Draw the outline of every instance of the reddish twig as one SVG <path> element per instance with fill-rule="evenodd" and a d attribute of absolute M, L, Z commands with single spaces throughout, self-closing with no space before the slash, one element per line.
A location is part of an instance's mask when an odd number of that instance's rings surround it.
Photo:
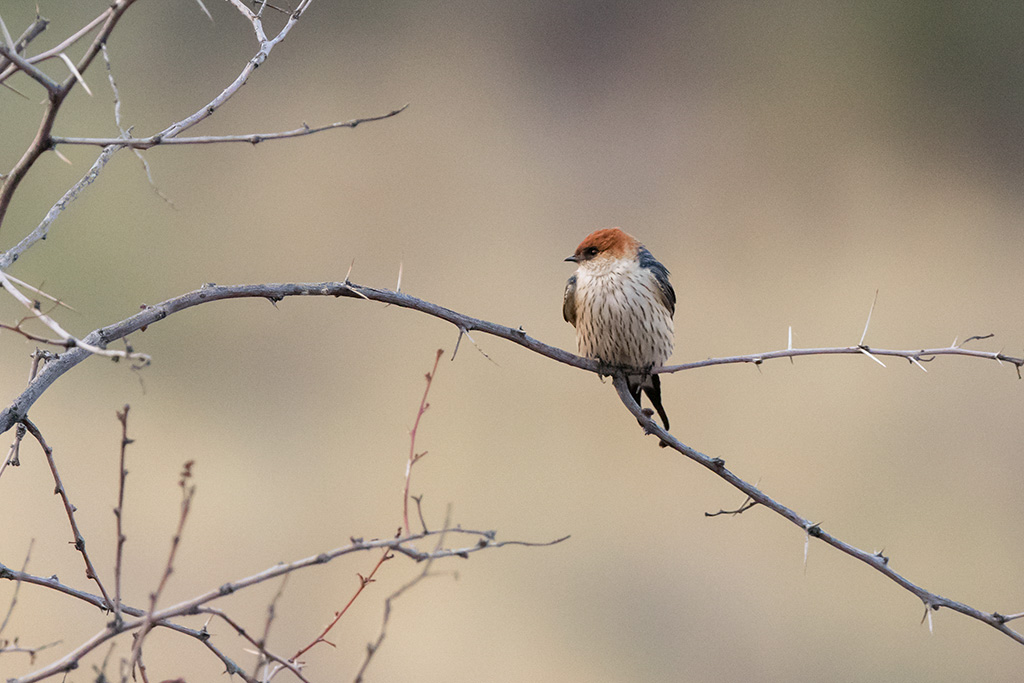
<path fill-rule="evenodd" d="M 348 545 L 285 564 L 276 564 L 256 574 L 221 585 L 192 598 L 155 611 L 123 606 L 122 612 L 139 618 L 127 620 L 119 627 L 111 622 L 102 630 L 59 659 L 28 675 L 14 680 L 14 683 L 33 683 L 76 668 L 83 657 L 104 643 L 125 632 L 140 629 L 148 622 L 198 638 L 202 643 L 225 663 L 228 674 L 238 674 L 249 682 L 249 676 L 215 647 L 206 631 L 196 631 L 171 622 L 173 618 L 194 614 L 204 605 L 252 586 L 293 572 L 324 564 L 343 555 L 377 549 L 388 550 L 419 562 L 440 558 L 455 557 L 467 558 L 472 554 L 511 545 L 544 547 L 567 541 L 568 535 L 548 542 L 496 541 L 494 532 L 454 528 L 445 529 L 389 539 L 352 539 Z M 9 568 L 0 563 L 0 579 L 13 580 L 54 589 L 98 607 L 103 607 L 106 603 L 102 598 L 64 586 L 54 577 L 32 576 Z M 446 534 L 470 538 L 472 543 L 459 547 L 446 547 L 429 551 L 418 550 L 413 544 L 423 539 Z"/>
<path fill-rule="evenodd" d="M 359 586 L 346 604 L 341 610 L 336 612 L 334 617 L 331 621 L 314 640 L 295 653 L 289 661 L 296 665 L 301 665 L 299 658 L 317 644 L 325 643 L 334 647 L 334 644 L 325 639 L 327 635 L 334 627 L 367 586 L 374 581 L 375 574 L 386 561 L 392 559 L 394 555 L 389 548 L 385 548 L 383 553 L 369 574 L 365 577 L 359 573 Z M 395 538 L 401 538 L 400 529 Z"/>
<path fill-rule="evenodd" d="M 413 426 L 410 432 L 410 449 L 406 467 L 403 503 L 403 517 L 404 529 L 407 534 L 411 533 L 411 528 L 409 522 L 408 509 L 411 473 L 413 465 L 421 458 L 426 455 L 426 451 L 419 453 L 415 452 L 416 437 L 421 418 L 429 407 L 427 400 L 432 383 L 438 367 L 439 361 L 443 353 L 443 349 L 438 349 L 432 371 L 426 374 L 426 385 Z"/>

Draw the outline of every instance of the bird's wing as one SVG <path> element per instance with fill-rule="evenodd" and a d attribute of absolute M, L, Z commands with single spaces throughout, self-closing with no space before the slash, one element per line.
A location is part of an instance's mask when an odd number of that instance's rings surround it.
<path fill-rule="evenodd" d="M 641 246 L 639 250 L 640 267 L 649 269 L 653 274 L 658 285 L 658 292 L 661 302 L 669 312 L 671 317 L 674 313 L 676 301 L 676 296 L 673 288 L 669 280 L 669 272 L 667 268 L 656 259 L 653 256 L 646 248 Z"/>
<path fill-rule="evenodd" d="M 566 286 L 563 298 L 563 316 L 565 320 L 574 326 L 576 325 L 576 297 L 577 277 L 574 273 L 569 279 Z"/>

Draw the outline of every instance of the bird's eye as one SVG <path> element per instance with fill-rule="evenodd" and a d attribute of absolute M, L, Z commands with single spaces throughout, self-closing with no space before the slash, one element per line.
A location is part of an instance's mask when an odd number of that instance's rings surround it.
<path fill-rule="evenodd" d="M 592 246 L 584 249 L 584 256 L 589 259 L 595 257 L 599 252 L 598 248 Z"/>

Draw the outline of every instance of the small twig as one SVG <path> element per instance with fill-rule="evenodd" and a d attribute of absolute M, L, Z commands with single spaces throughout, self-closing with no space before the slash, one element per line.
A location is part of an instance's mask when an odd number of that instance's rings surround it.
<path fill-rule="evenodd" d="M 248 675 L 211 644 L 208 632 L 185 628 L 168 620 L 193 613 L 208 603 L 260 583 L 297 571 L 324 564 L 343 555 L 377 549 L 382 551 L 388 549 L 417 561 L 448 557 L 467 557 L 472 554 L 511 545 L 534 547 L 544 547 L 560 543 L 570 538 L 566 536 L 548 542 L 496 541 L 494 532 L 452 528 L 440 530 L 390 539 L 376 539 L 372 540 L 352 539 L 348 545 L 286 564 L 276 564 L 257 574 L 225 584 L 172 606 L 153 611 L 124 606 L 122 612 L 139 618 L 124 621 L 118 630 L 112 623 L 63 657 L 24 677 L 16 679 L 16 683 L 34 683 L 56 674 L 74 669 L 85 655 L 123 632 L 136 630 L 150 622 L 197 638 L 223 661 L 231 674 L 237 673 L 248 681 Z M 54 578 L 27 575 L 0 564 L 0 579 L 17 580 L 54 589 L 98 607 L 106 605 L 104 599 L 65 586 Z M 430 551 L 420 551 L 412 545 L 418 541 L 443 534 L 474 538 L 473 544 L 460 547 L 443 547 Z"/>
<path fill-rule="evenodd" d="M 123 547 L 126 538 L 123 532 L 123 511 L 125 484 L 128 472 L 125 466 L 127 446 L 134 442 L 127 436 L 127 425 L 130 406 L 126 404 L 122 410 L 116 413 L 118 419 L 122 427 L 119 463 L 119 479 L 117 505 L 114 510 L 116 526 L 115 585 L 115 595 L 114 604 L 115 622 L 122 623 L 121 604 L 121 590 Z"/>
<path fill-rule="evenodd" d="M 182 493 L 178 524 L 172 539 L 171 546 L 163 573 L 156 589 L 150 596 L 150 604 L 139 630 L 135 637 L 128 668 L 128 672 L 133 671 L 136 665 L 141 665 L 141 653 L 144 639 L 160 619 L 154 617 L 157 601 L 165 588 L 172 572 L 175 559 L 195 491 L 195 486 L 191 482 L 193 461 L 188 461 L 184 464 L 179 483 Z"/>
<path fill-rule="evenodd" d="M 734 510 L 727 510 L 721 509 L 717 512 L 712 513 L 708 512 L 704 513 L 705 517 L 715 517 L 721 515 L 733 515 L 731 516 L 739 515 L 757 505 L 757 501 L 753 500 L 748 496 L 744 502 L 740 507 Z"/>
<path fill-rule="evenodd" d="M 22 583 L 20 580 L 16 580 L 12 597 L 8 609 L 2 622 L 0 622 L 0 634 L 2 634 L 6 628 L 17 603 L 18 596 Z M 22 565 L 21 574 L 25 574 L 30 559 L 35 539 L 31 539 Z"/>
<path fill-rule="evenodd" d="M 19 423 L 15 432 L 15 438 L 10 447 L 8 454 L 0 466 L 0 477 L 8 465 L 17 467 L 20 466 L 20 445 L 26 432 L 24 425 Z"/>
<path fill-rule="evenodd" d="M 408 508 L 411 474 L 413 465 L 426 453 L 417 454 L 415 450 L 417 432 L 422 416 L 429 407 L 427 400 L 432 383 L 437 371 L 439 361 L 443 353 L 443 349 L 437 349 L 435 361 L 431 372 L 426 374 L 426 385 L 413 426 L 410 432 L 410 449 L 406 466 L 403 502 L 403 527 L 406 533 L 411 533 L 411 528 L 409 522 Z"/>
<path fill-rule="evenodd" d="M 653 373 L 666 374 L 725 364 L 748 363 L 759 365 L 768 360 L 783 358 L 818 355 L 867 354 L 873 357 L 881 356 L 900 357 L 910 361 L 929 362 L 933 356 L 951 355 L 971 357 L 1009 363 L 1019 368 L 1024 365 L 1024 358 L 1008 356 L 1000 352 L 991 352 L 966 349 L 956 345 L 938 348 L 899 350 L 860 346 L 806 348 L 786 349 L 761 353 L 715 358 L 681 364 L 666 366 L 654 369 Z"/>
<path fill-rule="evenodd" d="M 60 84 L 55 81 L 16 52 L 11 48 L 5 45 L 0 45 L 0 56 L 3 56 L 7 61 L 11 63 L 10 67 L 15 67 L 20 70 L 43 86 L 51 96 L 57 93 L 61 90 Z"/>
<path fill-rule="evenodd" d="M 151 360 L 147 354 L 108 349 L 93 345 L 88 342 L 75 337 L 65 330 L 51 317 L 40 310 L 38 302 L 30 299 L 21 292 L 15 284 L 14 279 L 0 270 L 0 288 L 4 289 L 31 311 L 34 318 L 42 323 L 58 335 L 69 348 L 76 347 L 81 347 L 93 354 L 101 355 L 113 358 L 124 358 L 139 361 L 144 364 L 148 364 Z"/>
<path fill-rule="evenodd" d="M 427 533 L 428 529 L 425 521 L 422 509 L 422 503 L 423 495 L 418 496 L 411 496 L 416 503 L 417 507 L 417 512 L 421 525 L 422 531 Z"/>
<path fill-rule="evenodd" d="M 353 595 L 341 610 L 336 612 L 334 617 L 315 639 L 296 652 L 289 660 L 293 664 L 302 666 L 298 658 L 320 643 L 325 643 L 334 647 L 334 644 L 326 640 L 326 636 L 336 625 L 367 586 L 374 581 L 374 577 L 382 565 L 388 560 L 393 559 L 394 555 L 389 548 L 385 548 L 381 556 L 369 574 L 365 576 L 358 574 L 359 584 Z M 400 532 L 395 538 L 401 538 Z"/>
<path fill-rule="evenodd" d="M 361 124 L 383 120 L 396 116 L 410 106 L 407 104 L 384 114 L 364 117 L 337 122 L 317 127 L 311 127 L 307 125 L 291 130 L 268 133 L 255 133 L 232 135 L 184 137 L 169 137 L 163 132 L 144 138 L 84 138 L 52 136 L 53 144 L 105 146 L 118 145 L 122 147 L 143 150 L 166 145 L 194 145 L 228 143 L 247 143 L 255 145 L 265 141 L 295 138 L 341 128 L 354 128 Z"/>
<path fill-rule="evenodd" d="M 61 479 L 56 466 L 52 448 L 47 444 L 40 431 L 30 419 L 26 418 L 22 421 L 28 431 L 39 444 L 44 452 L 55 483 L 55 493 L 60 495 L 69 521 L 74 539 L 74 547 L 82 555 L 86 569 L 86 577 L 95 582 L 103 597 L 105 610 L 113 610 L 113 604 L 102 583 L 86 550 L 85 540 L 78 527 L 74 514 L 76 509 L 71 503 Z"/>
<path fill-rule="evenodd" d="M 30 664 L 34 664 L 38 653 L 42 651 L 56 646 L 64 641 L 58 640 L 43 645 L 32 647 L 27 647 L 19 645 L 19 640 L 16 638 L 11 641 L 4 641 L 0 640 L 0 654 L 17 653 L 23 653 L 29 655 Z"/>
<path fill-rule="evenodd" d="M 38 63 L 47 59 L 55 58 L 72 45 L 80 40 L 90 32 L 108 20 L 111 14 L 111 8 L 108 8 L 95 18 L 68 38 L 49 50 L 27 58 L 26 61 L 32 64 Z M 10 66 L 4 65 L 0 61 L 0 83 L 18 70 Z M 16 48 L 20 53 L 24 47 L 16 43 Z M 37 23 L 41 21 L 46 25 L 48 21 L 37 17 Z"/>
<path fill-rule="evenodd" d="M 275 658 L 266 649 L 267 642 L 272 624 L 276 616 L 276 606 L 283 594 L 290 575 L 285 575 L 268 605 L 266 618 L 262 635 L 259 639 L 254 641 L 240 629 L 236 628 L 242 636 L 248 638 L 257 649 L 259 655 L 252 677 L 256 678 L 261 667 L 269 660 Z M 287 659 L 273 659 L 281 664 L 288 665 Z M 295 666 L 295 673 L 302 679 L 301 675 Z"/>
<path fill-rule="evenodd" d="M 368 643 L 366 649 L 366 655 L 354 679 L 356 683 L 361 683 L 363 676 L 371 661 L 380 648 L 386 636 L 389 619 L 394 601 L 409 590 L 429 576 L 434 562 L 434 557 L 425 561 L 423 568 L 415 577 L 390 594 L 385 600 L 381 626 L 377 637 L 372 643 Z M 449 505 L 446 511 L 443 527 L 448 528 L 450 524 L 451 506 Z M 439 550 L 444 546 L 445 534 L 441 533 L 435 546 L 435 551 Z"/>
<path fill-rule="evenodd" d="M 263 662 L 272 661 L 278 665 L 276 670 L 286 669 L 296 676 L 299 680 L 305 683 L 310 683 L 306 677 L 301 673 L 301 668 L 290 662 L 285 658 L 270 651 L 262 644 L 254 639 L 243 627 L 226 613 L 215 607 L 204 606 L 195 610 L 199 613 L 207 614 L 222 620 L 235 630 L 237 634 L 246 640 L 256 648 L 253 652 L 259 656 L 259 663 L 256 670 Z M 265 683 L 273 675 L 265 673 L 259 677 L 255 674 L 250 675 L 235 669 L 232 673 L 236 673 L 248 682 L 257 683 Z"/>

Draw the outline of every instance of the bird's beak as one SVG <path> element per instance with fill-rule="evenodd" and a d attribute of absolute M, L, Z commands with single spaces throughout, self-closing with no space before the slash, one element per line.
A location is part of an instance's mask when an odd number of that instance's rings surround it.
<path fill-rule="evenodd" d="M 574 255 L 568 257 L 564 259 L 564 261 L 569 262 L 579 262 L 579 260 L 578 256 L 574 254 Z"/>

